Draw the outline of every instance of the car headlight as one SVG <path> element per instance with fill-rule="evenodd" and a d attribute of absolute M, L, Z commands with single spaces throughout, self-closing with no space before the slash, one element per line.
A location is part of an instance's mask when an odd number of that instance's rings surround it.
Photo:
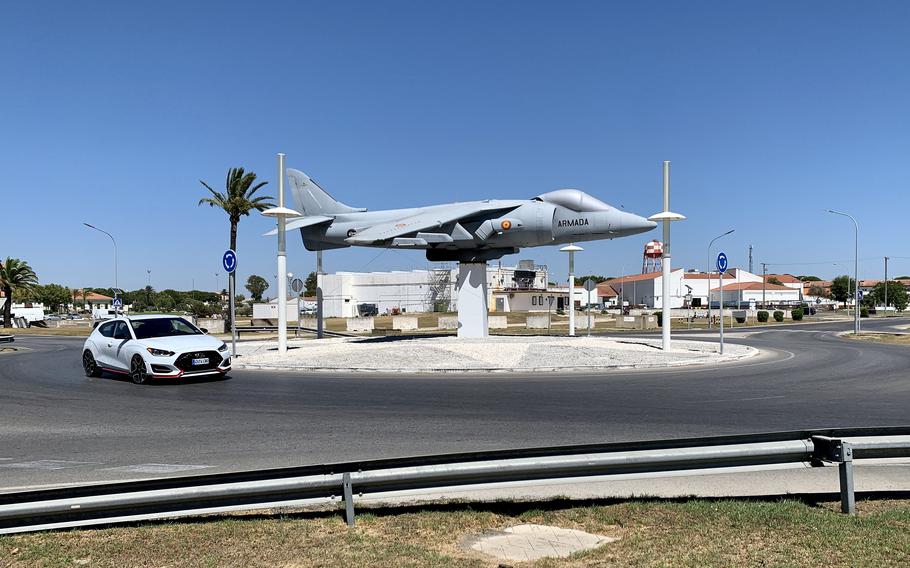
<path fill-rule="evenodd" d="M 166 350 L 159 349 L 148 347 L 147 350 L 150 354 L 154 356 L 165 357 L 173 356 L 174 352 Z"/>
<path fill-rule="evenodd" d="M 226 343 L 222 342 L 222 344 L 218 347 L 218 351 L 220 352 L 224 352 L 227 351 L 228 347 L 227 347 Z"/>

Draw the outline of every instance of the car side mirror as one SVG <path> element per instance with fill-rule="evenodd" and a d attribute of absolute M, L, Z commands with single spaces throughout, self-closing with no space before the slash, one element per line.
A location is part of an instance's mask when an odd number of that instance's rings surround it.
<path fill-rule="evenodd" d="M 203 334 L 208 334 L 208 329 L 204 328 L 199 328 L 201 332 L 205 333 Z"/>

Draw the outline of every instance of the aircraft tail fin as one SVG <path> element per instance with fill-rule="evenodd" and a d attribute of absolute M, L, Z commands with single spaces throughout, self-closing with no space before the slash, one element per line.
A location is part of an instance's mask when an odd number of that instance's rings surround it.
<path fill-rule="evenodd" d="M 367 211 L 362 208 L 354 208 L 336 200 L 303 172 L 295 169 L 288 168 L 287 173 L 290 183 L 290 187 L 296 208 L 306 216 L 336 215 L 340 214 Z"/>

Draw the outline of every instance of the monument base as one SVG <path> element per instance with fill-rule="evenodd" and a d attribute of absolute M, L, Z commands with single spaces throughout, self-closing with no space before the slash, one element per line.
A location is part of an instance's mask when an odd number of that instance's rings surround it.
<path fill-rule="evenodd" d="M 459 271 L 456 286 L 457 299 L 458 327 L 457 336 L 461 338 L 484 338 L 488 336 L 487 272 L 486 262 L 466 263 L 459 263 Z"/>

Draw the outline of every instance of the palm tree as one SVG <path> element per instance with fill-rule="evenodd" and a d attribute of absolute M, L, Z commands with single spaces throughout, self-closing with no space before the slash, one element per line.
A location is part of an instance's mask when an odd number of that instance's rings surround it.
<path fill-rule="evenodd" d="M 236 251 L 237 235 L 237 229 L 241 216 L 248 216 L 252 210 L 261 211 L 274 206 L 269 196 L 253 196 L 257 191 L 268 183 L 267 181 L 254 184 L 257 176 L 254 172 L 245 172 L 243 168 L 231 168 L 228 172 L 226 180 L 224 193 L 216 191 L 204 181 L 200 180 L 201 184 L 211 193 L 211 197 L 205 197 L 199 200 L 199 205 L 207 204 L 213 207 L 221 208 L 228 214 L 230 222 L 230 249 Z M 230 330 L 230 317 L 225 317 L 225 331 Z"/>
<path fill-rule="evenodd" d="M 11 327 L 13 295 L 13 291 L 28 291 L 38 285 L 38 279 L 33 269 L 24 261 L 7 257 L 6 261 L 0 264 L 0 284 L 4 293 L 6 300 L 3 307 L 3 327 Z"/>

